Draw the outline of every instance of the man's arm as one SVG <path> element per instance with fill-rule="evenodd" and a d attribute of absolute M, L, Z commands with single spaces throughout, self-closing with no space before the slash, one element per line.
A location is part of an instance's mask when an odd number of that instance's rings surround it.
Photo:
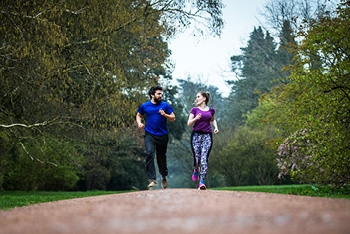
<path fill-rule="evenodd" d="M 167 114 L 163 111 L 165 110 L 159 110 L 159 113 L 163 116 L 168 120 L 171 122 L 174 122 L 176 118 L 175 114 L 172 112 L 171 114 Z"/>
<path fill-rule="evenodd" d="M 139 129 L 140 127 L 140 129 L 144 128 L 144 124 L 142 122 L 142 115 L 139 113 L 137 113 L 136 117 L 136 121 Z"/>
<path fill-rule="evenodd" d="M 174 122 L 176 118 L 175 114 L 173 112 L 169 115 L 165 114 L 164 118 L 165 116 L 167 119 L 168 120 L 171 122 Z"/>

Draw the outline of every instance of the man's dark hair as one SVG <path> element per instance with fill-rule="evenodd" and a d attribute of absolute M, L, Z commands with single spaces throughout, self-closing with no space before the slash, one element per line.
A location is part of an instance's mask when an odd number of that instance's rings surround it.
<path fill-rule="evenodd" d="M 163 88 L 160 86 L 156 85 L 156 86 L 151 87 L 148 93 L 151 100 L 151 97 L 152 99 L 151 95 L 154 95 L 157 90 L 159 90 L 163 91 Z"/>

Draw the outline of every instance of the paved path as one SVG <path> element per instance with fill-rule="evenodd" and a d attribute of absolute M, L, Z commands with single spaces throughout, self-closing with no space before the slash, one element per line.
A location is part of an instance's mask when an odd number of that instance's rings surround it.
<path fill-rule="evenodd" d="M 193 189 L 173 189 L 161 190 L 155 190 L 75 199 L 46 203 L 13 209 L 8 211 L 0 211 L 0 234 L 7 234 L 100 234 L 134 233 L 151 234 L 181 234 L 190 233 L 203 234 L 207 233 L 216 234 L 234 233 L 245 234 L 249 233 L 284 234 L 292 233 L 301 234 L 350 234 L 350 199 L 332 199 L 261 193 L 221 191 L 208 190 L 204 191 Z"/>

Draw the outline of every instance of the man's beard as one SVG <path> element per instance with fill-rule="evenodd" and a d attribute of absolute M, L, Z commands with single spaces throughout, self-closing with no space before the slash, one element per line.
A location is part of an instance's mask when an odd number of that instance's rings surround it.
<path fill-rule="evenodd" d="M 154 101 L 157 103 L 161 103 L 162 99 L 160 98 L 154 98 Z"/>

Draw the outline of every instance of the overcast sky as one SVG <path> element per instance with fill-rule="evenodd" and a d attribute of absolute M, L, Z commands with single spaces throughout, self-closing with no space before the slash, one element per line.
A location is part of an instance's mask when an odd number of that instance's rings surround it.
<path fill-rule="evenodd" d="M 223 17 L 225 24 L 221 37 L 211 37 L 207 38 L 190 36 L 190 32 L 182 34 L 174 40 L 170 41 L 170 48 L 172 52 L 171 60 L 175 63 L 175 68 L 173 75 L 173 79 L 185 79 L 189 76 L 194 77 L 194 83 L 199 76 L 203 82 L 217 86 L 224 96 L 229 95 L 229 90 L 224 81 L 228 79 L 234 79 L 234 75 L 230 70 L 230 57 L 241 53 L 240 47 L 245 47 L 250 34 L 255 27 L 259 26 L 258 19 L 259 18 L 258 11 L 261 10 L 264 0 L 222 0 L 226 6 L 223 11 Z"/>

